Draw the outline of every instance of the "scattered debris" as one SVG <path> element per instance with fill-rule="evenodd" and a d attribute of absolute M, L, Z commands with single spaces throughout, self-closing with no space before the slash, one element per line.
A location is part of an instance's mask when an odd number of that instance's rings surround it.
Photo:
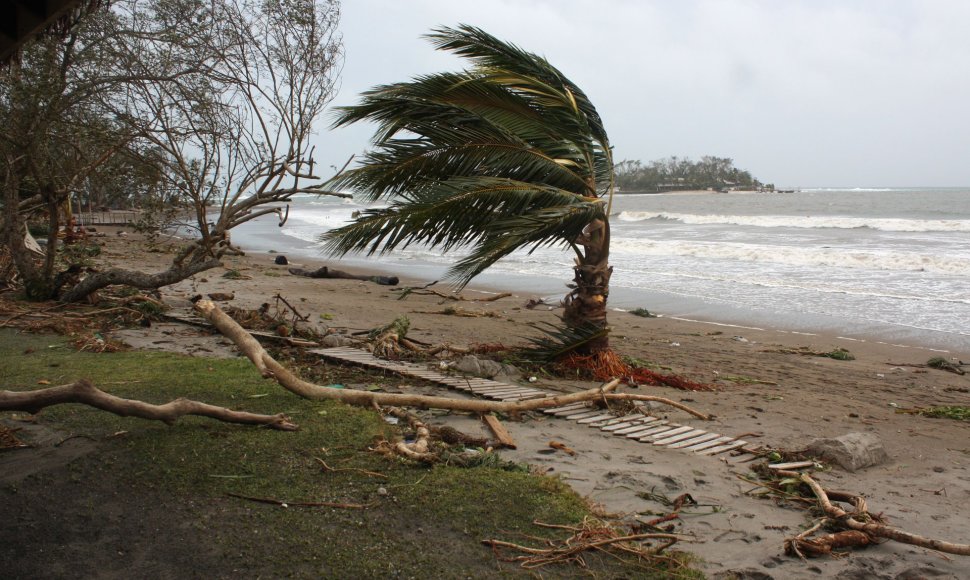
<path fill-rule="evenodd" d="M 970 365 L 970 363 L 965 363 L 960 360 L 953 361 L 942 357 L 932 357 L 924 364 L 902 363 L 885 363 L 891 366 L 896 367 L 931 368 L 948 371 L 960 375 L 966 374 L 962 367 Z"/>
<path fill-rule="evenodd" d="M 575 450 L 572 449 L 563 443 L 556 441 L 550 441 L 548 445 L 550 448 L 562 451 L 566 453 L 571 456 L 575 456 L 577 454 Z"/>
<path fill-rule="evenodd" d="M 840 547 L 863 547 L 883 539 L 889 539 L 904 543 L 952 554 L 970 556 L 970 544 L 960 544 L 926 538 L 886 525 L 882 517 L 869 512 L 864 498 L 856 495 L 826 490 L 808 474 L 788 471 L 779 471 L 779 475 L 798 480 L 810 489 L 827 518 L 812 528 L 785 542 L 786 553 L 803 557 L 831 553 L 832 549 Z M 837 532 L 813 539 L 809 536 L 826 524 L 836 527 Z M 848 512 L 833 504 L 832 500 L 848 503 L 854 507 L 853 512 Z"/>
<path fill-rule="evenodd" d="M 548 565 L 568 563 L 587 568 L 583 553 L 592 552 L 602 552 L 617 558 L 633 556 L 638 564 L 654 570 L 659 562 L 663 562 L 668 572 L 680 569 L 684 566 L 676 557 L 662 555 L 663 551 L 680 541 L 692 541 L 681 535 L 662 533 L 650 533 L 628 534 L 607 523 L 586 517 L 580 526 L 566 526 L 546 524 L 539 522 L 534 523 L 544 527 L 567 530 L 572 534 L 565 539 L 544 541 L 545 547 L 537 548 L 495 539 L 483 539 L 482 543 L 493 548 L 497 557 L 503 561 L 519 562 L 524 569 L 537 569 Z M 658 547 L 651 547 L 649 541 L 659 541 Z M 521 554 L 516 556 L 507 556 L 506 551 Z"/>
<path fill-rule="evenodd" d="M 403 300 L 412 295 L 417 295 L 436 296 L 443 299 L 439 304 L 443 303 L 448 300 L 457 301 L 486 302 L 493 302 L 513 295 L 509 292 L 505 292 L 477 298 L 468 298 L 459 294 L 451 293 L 445 293 L 429 289 L 432 286 L 438 283 L 438 280 L 421 287 L 406 287 L 394 290 L 401 293 L 397 300 Z"/>
<path fill-rule="evenodd" d="M 936 407 L 905 409 L 897 409 L 895 413 L 901 413 L 918 415 L 933 418 L 945 418 L 962 421 L 970 421 L 970 407 L 966 406 L 934 406 Z"/>
<path fill-rule="evenodd" d="M 795 349 L 770 349 L 760 351 L 767 353 L 794 354 L 804 356 L 813 356 L 829 358 L 836 360 L 847 361 L 855 360 L 855 356 L 850 353 L 846 348 L 837 347 L 830 351 L 816 351 L 812 350 L 808 347 L 800 347 Z"/>
<path fill-rule="evenodd" d="M 466 355 L 455 362 L 449 365 L 451 369 L 477 377 L 492 379 L 499 377 L 505 379 L 520 377 L 520 372 L 515 366 L 471 355 Z"/>

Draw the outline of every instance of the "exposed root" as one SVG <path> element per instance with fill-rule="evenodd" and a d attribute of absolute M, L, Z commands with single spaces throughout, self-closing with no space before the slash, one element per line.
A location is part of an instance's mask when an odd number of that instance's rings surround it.
<path fill-rule="evenodd" d="M 666 375 L 644 368 L 633 367 L 624 361 L 613 350 L 607 350 L 588 355 L 582 355 L 571 352 L 557 362 L 567 369 L 576 369 L 587 373 L 596 380 L 603 380 L 602 377 L 622 377 L 625 383 L 634 385 L 643 384 L 655 386 L 666 386 L 691 391 L 711 391 L 716 390 L 715 386 L 697 382 L 675 375 Z"/>

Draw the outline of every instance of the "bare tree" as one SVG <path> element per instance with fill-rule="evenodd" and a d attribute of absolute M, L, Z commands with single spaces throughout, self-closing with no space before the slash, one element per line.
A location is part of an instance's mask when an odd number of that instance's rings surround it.
<path fill-rule="evenodd" d="M 33 102 L 61 102 L 61 106 L 48 106 L 33 116 L 41 127 L 25 127 L 2 137 L 5 162 L 4 207 L 21 209 L 5 217 L 4 240 L 15 257 L 29 295 L 49 298 L 58 293 L 53 255 L 58 244 L 49 242 L 44 270 L 32 270 L 22 248 L 24 223 L 39 210 L 48 212 L 52 233 L 58 229 L 57 208 L 92 175 L 122 154 L 156 169 L 157 194 L 187 207 L 196 236 L 181 249 L 167 271 L 149 274 L 115 268 L 90 274 L 61 296 L 71 302 L 113 283 L 158 288 L 217 265 L 222 255 L 234 251 L 226 235 L 236 225 L 275 212 L 283 222 L 285 203 L 298 193 L 325 193 L 315 181 L 309 140 L 313 125 L 334 95 L 342 57 L 342 45 L 337 29 L 340 5 L 332 0 L 211 0 L 124 0 L 79 22 L 70 35 L 35 49 L 48 65 L 38 69 L 29 58 L 3 78 L 4 93 L 24 96 L 19 101 L 4 99 L 2 115 L 20 119 Z M 65 171 L 61 149 L 78 150 L 70 170 Z M 87 143 L 83 136 L 88 127 L 104 128 Z M 86 115 L 94 121 L 81 126 L 77 120 Z M 47 127 L 63 127 L 63 136 Z M 27 196 L 26 184 L 38 191 Z M 34 170 L 40 159 L 45 171 Z"/>

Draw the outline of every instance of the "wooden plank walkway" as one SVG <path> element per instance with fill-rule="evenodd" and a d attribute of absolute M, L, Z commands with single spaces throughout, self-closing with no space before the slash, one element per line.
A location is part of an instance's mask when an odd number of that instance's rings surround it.
<path fill-rule="evenodd" d="M 723 454 L 732 451 L 739 451 L 744 454 L 737 462 L 752 460 L 756 449 L 749 447 L 747 441 L 706 431 L 697 427 L 677 424 L 638 412 L 622 416 L 616 416 L 590 402 L 581 402 L 559 407 L 543 409 L 542 412 L 555 417 L 565 418 L 615 436 L 624 437 L 655 446 L 681 450 L 707 456 Z M 370 352 L 350 347 L 310 349 L 306 351 L 328 359 L 396 373 L 444 385 L 459 391 L 499 401 L 517 401 L 554 396 L 552 392 L 485 379 L 445 374 L 418 364 L 400 361 L 390 361 L 374 357 Z"/>

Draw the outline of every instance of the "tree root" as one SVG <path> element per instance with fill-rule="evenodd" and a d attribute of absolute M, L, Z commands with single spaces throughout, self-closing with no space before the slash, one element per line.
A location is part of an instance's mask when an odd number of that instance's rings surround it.
<path fill-rule="evenodd" d="M 845 531 L 809 540 L 807 536 L 809 532 L 814 532 L 818 527 L 786 541 L 786 551 L 801 556 L 805 553 L 812 555 L 819 553 L 829 553 L 833 548 L 849 546 L 864 546 L 876 542 L 880 539 L 887 539 L 956 555 L 970 555 L 970 544 L 960 544 L 922 537 L 881 523 L 867 511 L 865 500 L 861 497 L 843 493 L 827 491 L 809 475 L 797 472 L 780 470 L 778 474 L 784 477 L 797 478 L 809 487 L 817 499 L 819 505 L 827 517 L 850 529 Z M 856 510 L 851 514 L 831 502 L 830 495 L 838 501 L 852 503 Z M 860 534 L 865 535 L 868 541 L 863 540 Z"/>
<path fill-rule="evenodd" d="M 282 414 L 266 415 L 238 411 L 181 398 L 162 405 L 155 405 L 145 402 L 117 397 L 100 390 L 87 380 L 81 379 L 76 383 L 31 391 L 0 391 L 0 411 L 25 411 L 33 414 L 49 406 L 66 403 L 81 403 L 122 416 L 130 416 L 159 421 L 172 424 L 185 415 L 205 416 L 225 422 L 256 425 L 284 431 L 295 431 L 299 427 Z"/>

